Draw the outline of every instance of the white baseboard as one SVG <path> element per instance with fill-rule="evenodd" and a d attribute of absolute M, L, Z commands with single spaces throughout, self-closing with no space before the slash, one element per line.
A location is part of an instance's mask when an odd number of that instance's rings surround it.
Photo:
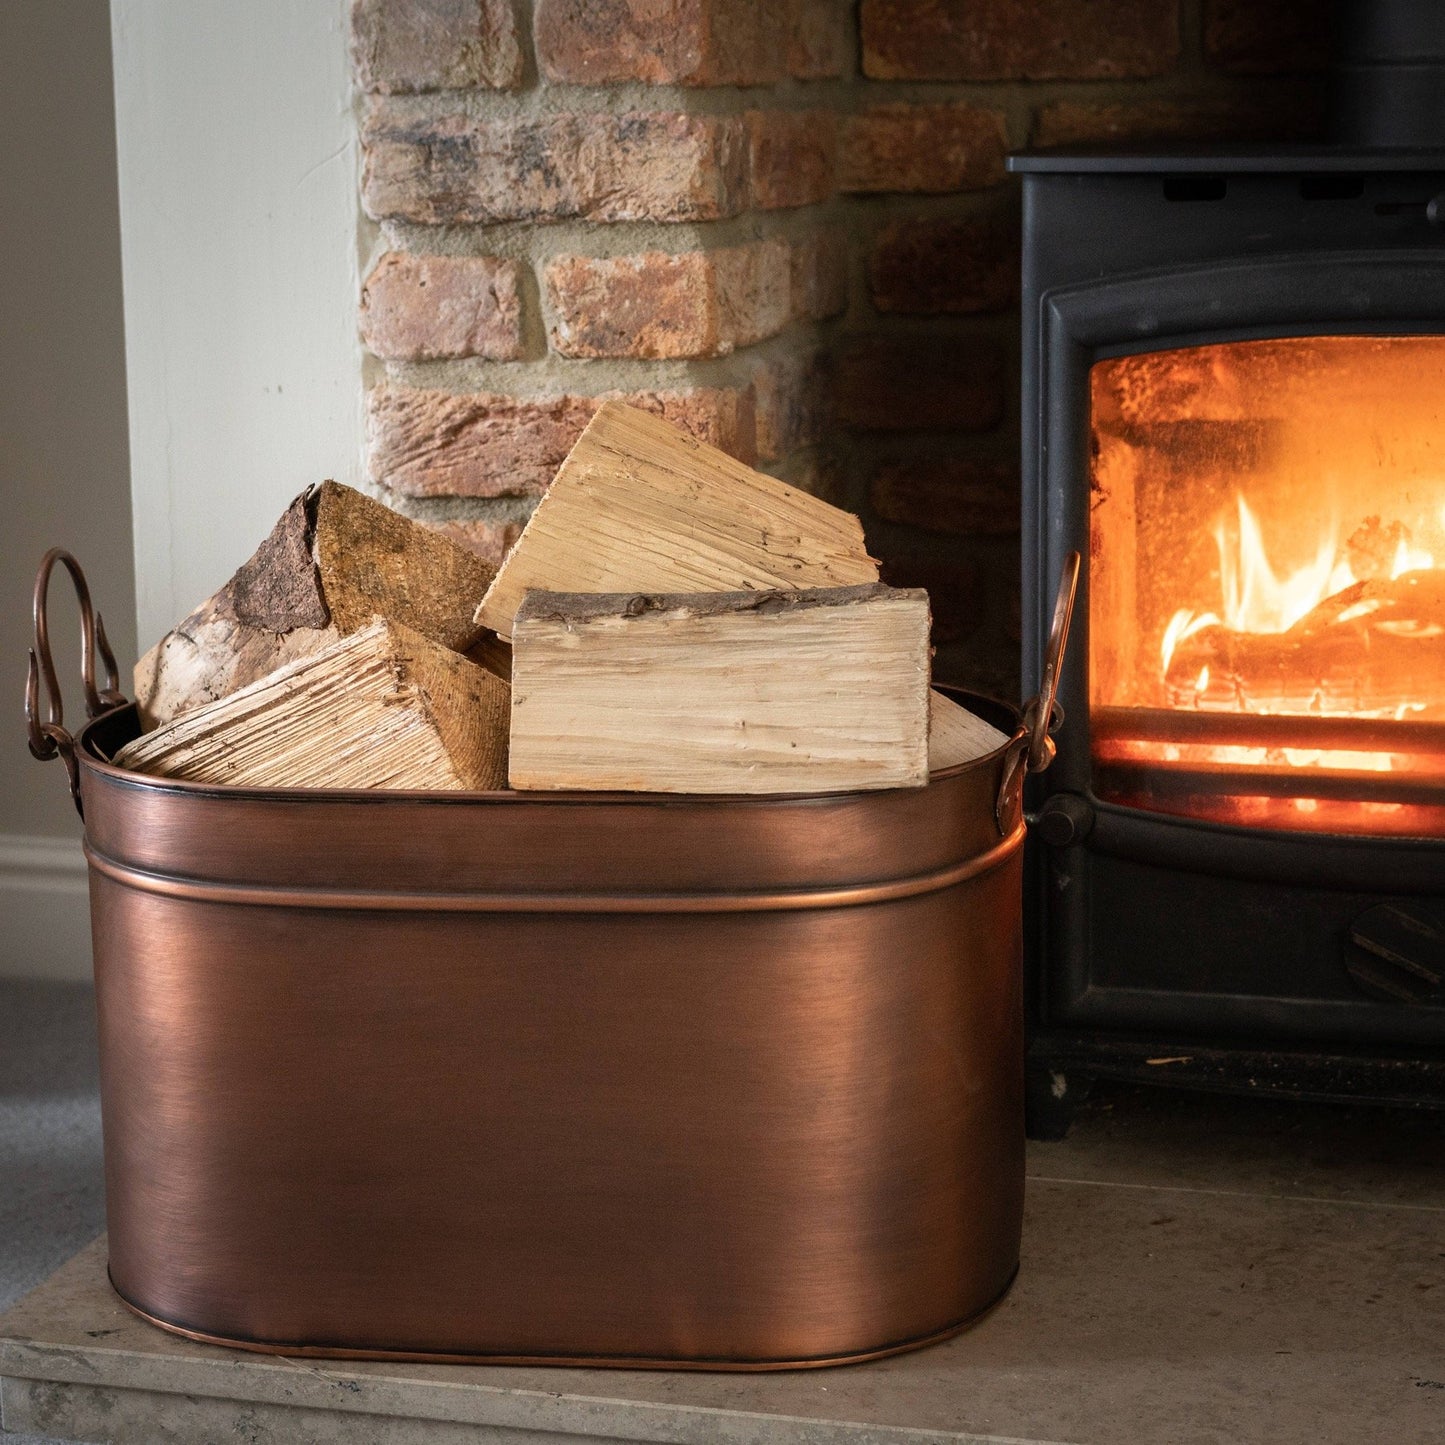
<path fill-rule="evenodd" d="M 91 978 L 91 944 L 87 871 L 80 840 L 0 833 L 0 977 L 79 981 Z"/>

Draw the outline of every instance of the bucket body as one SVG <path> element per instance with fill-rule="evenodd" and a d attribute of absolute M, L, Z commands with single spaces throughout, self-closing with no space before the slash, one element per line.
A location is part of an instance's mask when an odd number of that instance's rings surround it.
<path fill-rule="evenodd" d="M 999 832 L 1006 749 L 936 776 L 927 788 L 808 797 L 688 798 L 639 795 L 286 792 L 201 786 L 118 771 L 104 760 L 137 730 L 132 706 L 102 714 L 78 738 L 98 991 L 111 1281 L 128 1305 L 160 1325 L 201 1339 L 297 1354 L 772 1369 L 866 1358 L 941 1337 L 969 1323 L 1003 1294 L 1017 1269 L 1022 1207 L 1021 820 Z M 1009 733 L 1019 719 L 1001 704 L 966 700 Z"/>

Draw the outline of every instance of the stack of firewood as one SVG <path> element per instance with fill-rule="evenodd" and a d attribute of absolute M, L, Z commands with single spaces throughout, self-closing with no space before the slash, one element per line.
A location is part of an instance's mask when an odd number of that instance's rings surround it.
<path fill-rule="evenodd" d="M 748 467 L 641 411 L 609 402 L 596 413 L 500 569 L 351 489 L 328 482 L 296 499 L 252 559 L 137 664 L 136 689 L 144 733 L 116 754 L 117 765 L 152 774 L 215 783 L 302 788 L 614 790 L 698 793 L 816 792 L 925 785 L 931 772 L 979 757 L 1007 741 L 998 731 L 931 688 L 927 593 L 882 585 L 856 517 Z"/>

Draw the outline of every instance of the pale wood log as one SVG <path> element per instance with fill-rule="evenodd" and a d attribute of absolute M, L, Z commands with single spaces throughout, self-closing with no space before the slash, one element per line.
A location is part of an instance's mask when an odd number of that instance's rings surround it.
<path fill-rule="evenodd" d="M 477 614 L 477 620 L 509 640 L 515 614 L 529 588 L 576 593 L 652 592 L 661 594 L 784 588 L 816 588 L 877 582 L 877 564 L 868 557 L 858 518 L 748 467 L 660 419 L 614 401 L 599 409 L 580 437 L 500 569 Z"/>
<path fill-rule="evenodd" d="M 847 588 L 670 595 L 529 593 L 515 618 L 510 777 L 513 788 L 713 793 L 821 792 L 922 785 L 928 778 L 929 613 L 927 593 L 874 584 Z"/>
<path fill-rule="evenodd" d="M 947 768 L 974 761 L 1007 744 L 1008 736 L 942 693 L 931 691 L 929 699 L 929 732 L 928 755 L 930 772 L 935 773 Z"/>
<path fill-rule="evenodd" d="M 169 633 L 138 662 L 133 679 L 143 727 L 156 727 L 192 707 L 212 702 L 290 662 L 315 653 L 382 614 L 447 647 L 464 652 L 479 636 L 473 612 L 496 572 L 489 563 L 440 534 L 347 487 L 328 481 L 296 498 L 255 553 L 222 588 Z"/>
<path fill-rule="evenodd" d="M 211 783 L 294 788 L 494 789 L 505 787 L 509 690 L 506 684 L 459 654 L 402 625 L 375 617 L 367 626 L 215 702 L 189 710 L 166 725 L 131 742 L 114 759 L 118 766 L 154 775 Z"/>

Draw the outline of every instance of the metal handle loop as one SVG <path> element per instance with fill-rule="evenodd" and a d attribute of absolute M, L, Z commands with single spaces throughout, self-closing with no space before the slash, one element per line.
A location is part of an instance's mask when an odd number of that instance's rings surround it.
<path fill-rule="evenodd" d="M 1056 699 L 1076 596 L 1081 566 L 1081 553 L 1072 550 L 1064 559 L 1044 661 L 1039 693 L 1025 705 L 1021 726 L 1008 747 L 996 807 L 996 817 L 1001 834 L 1010 832 L 1022 815 L 1022 771 L 1037 773 L 1047 769 L 1058 752 L 1053 736 L 1064 720 L 1064 711 Z"/>
<path fill-rule="evenodd" d="M 1039 773 L 1048 767 L 1057 752 L 1051 735 L 1063 721 L 1063 712 L 1057 701 L 1057 693 L 1076 596 L 1082 559 L 1078 551 L 1071 551 L 1065 558 L 1058 588 L 1049 639 L 1045 653 L 1040 692 L 1025 708 L 1025 722 L 1029 732 L 1028 770 Z"/>
<path fill-rule="evenodd" d="M 51 653 L 48 612 L 48 587 L 56 562 L 65 565 L 75 589 L 81 616 L 81 670 L 87 717 L 91 719 L 126 702 L 119 688 L 119 670 L 100 615 L 94 610 L 83 569 L 73 556 L 62 548 L 52 548 L 44 555 L 36 579 L 32 605 L 34 644 L 29 652 L 25 699 L 25 708 L 29 750 L 35 758 L 44 762 L 59 756 L 65 763 L 74 802 L 80 810 L 79 774 L 74 737 L 64 726 L 63 701 Z M 98 691 L 95 678 L 95 657 L 97 648 L 105 668 L 106 686 Z M 45 687 L 45 713 L 41 717 L 40 692 L 42 679 Z"/>

